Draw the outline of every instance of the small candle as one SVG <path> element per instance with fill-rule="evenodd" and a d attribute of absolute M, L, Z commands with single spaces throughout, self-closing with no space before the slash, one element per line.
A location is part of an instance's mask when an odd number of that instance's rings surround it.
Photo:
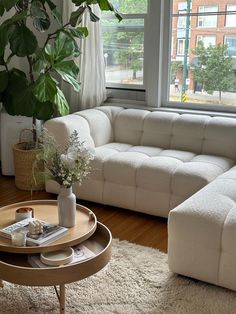
<path fill-rule="evenodd" d="M 26 244 L 26 234 L 21 232 L 16 232 L 11 235 L 12 245 L 17 246 L 25 246 Z"/>

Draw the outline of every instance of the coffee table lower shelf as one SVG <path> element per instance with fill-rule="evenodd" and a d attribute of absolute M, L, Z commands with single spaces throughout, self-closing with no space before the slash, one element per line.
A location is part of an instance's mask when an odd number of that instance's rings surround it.
<path fill-rule="evenodd" d="M 0 287 L 1 285 L 1 281 L 6 281 L 20 285 L 33 286 L 60 286 L 60 291 L 56 293 L 60 302 L 60 314 L 65 313 L 65 284 L 77 281 L 86 278 L 102 269 L 109 261 L 111 257 L 111 245 L 112 237 L 108 228 L 102 224 L 98 222 L 96 231 L 91 237 L 82 243 L 97 255 L 82 262 L 74 264 L 57 267 L 47 268 L 34 268 L 27 262 L 27 254 L 19 254 L 0 252 Z"/>

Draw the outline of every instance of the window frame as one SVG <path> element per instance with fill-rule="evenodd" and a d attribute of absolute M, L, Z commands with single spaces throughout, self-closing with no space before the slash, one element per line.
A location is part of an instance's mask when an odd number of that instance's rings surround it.
<path fill-rule="evenodd" d="M 185 38 L 177 38 L 177 42 L 176 53 L 177 56 L 182 56 L 180 57 L 184 56 L 185 46 Z M 180 47 L 179 43 L 180 43 L 181 40 L 183 42 L 182 46 L 183 44 L 182 48 L 183 52 L 181 53 L 179 49 Z"/>
<path fill-rule="evenodd" d="M 145 93 L 145 101 L 133 101 L 134 98 L 130 97 L 122 99 L 114 99 L 112 102 L 134 108 L 146 108 L 152 110 L 172 110 L 180 112 L 184 112 L 188 111 L 197 113 L 201 113 L 222 114 L 226 116 L 232 114 L 236 114 L 236 106 L 228 106 L 216 104 L 212 105 L 204 103 L 198 103 L 196 104 L 187 102 L 183 103 L 179 101 L 169 101 L 170 82 L 169 81 L 169 73 L 171 58 L 171 47 L 173 50 L 172 39 L 172 14 L 173 0 L 148 0 L 148 10 L 144 38 L 144 71 Z M 124 94 L 125 96 L 127 90 L 123 89 Z M 152 58 L 155 54 L 156 58 Z M 118 90 L 122 91 L 122 87 Z"/>
<path fill-rule="evenodd" d="M 205 103 L 196 103 L 198 104 L 187 102 L 173 101 L 169 101 L 168 96 L 169 98 L 170 84 L 169 77 L 169 73 L 171 58 L 170 52 L 171 50 L 171 43 L 170 39 L 172 36 L 172 16 L 173 0 L 160 0 L 164 2 L 162 14 L 164 18 L 164 22 L 163 26 L 162 33 L 164 37 L 162 48 L 163 56 L 161 80 L 163 82 L 161 88 L 162 93 L 161 94 L 161 105 L 158 107 L 161 109 L 176 110 L 181 112 L 185 111 L 202 112 L 200 113 L 207 112 L 211 112 L 212 114 L 216 113 L 231 114 L 236 114 L 236 106 L 232 106 L 220 105 L 216 103 L 214 105 L 210 105 Z"/>
<path fill-rule="evenodd" d="M 215 43 L 211 45 L 215 46 L 216 44 L 216 35 L 197 35 L 196 38 L 196 45 L 198 45 L 199 41 L 202 41 L 204 45 L 204 41 L 205 40 L 200 40 L 199 38 L 201 37 L 203 39 L 207 37 L 209 38 L 210 37 L 215 39 Z M 203 46 L 206 48 L 210 46 L 208 45 L 207 47 Z"/>
<path fill-rule="evenodd" d="M 226 41 L 227 37 L 231 37 L 232 38 L 233 37 L 236 41 L 236 31 L 235 34 L 231 34 L 233 35 L 229 34 L 225 35 L 224 38 L 224 44 L 226 44 Z M 230 57 L 235 58 L 236 58 L 236 53 L 235 51 L 235 55 L 231 55 L 229 54 Z"/>
<path fill-rule="evenodd" d="M 226 4 L 226 12 L 229 12 L 236 11 L 236 4 L 236 3 L 232 3 L 230 4 Z M 230 25 L 227 25 L 227 18 L 229 18 L 229 16 L 234 16 L 235 20 L 236 19 L 236 15 L 234 14 L 229 14 L 227 13 L 225 17 L 225 27 L 228 28 L 235 28 L 236 26 L 236 22 L 234 26 Z M 233 9 L 229 10 L 228 7 L 230 6 L 234 6 L 235 8 L 235 9 L 231 10 Z"/>
<path fill-rule="evenodd" d="M 120 89 L 129 90 L 139 91 L 145 90 L 145 76 L 144 71 L 145 73 L 144 59 L 143 62 L 143 84 L 129 84 L 106 82 L 106 88 L 110 90 L 114 89 L 115 90 L 122 90 Z M 144 56 L 145 54 L 145 33 L 147 17 L 147 14 L 143 13 L 136 13 L 134 14 L 122 14 L 122 16 L 123 20 L 142 19 L 144 23 L 144 26 L 142 27 L 144 35 Z M 110 19 L 116 21 L 116 18 L 111 14 L 107 14 L 105 18 Z M 126 26 L 121 25 L 120 27 L 118 23 L 117 28 L 118 29 L 122 29 L 125 33 Z M 139 29 L 139 28 L 134 26 L 132 32 L 135 32 L 135 29 Z M 105 27 L 102 26 L 102 28 L 106 28 L 109 29 L 109 26 Z"/>
<path fill-rule="evenodd" d="M 209 13 L 218 12 L 219 7 L 217 6 L 219 5 L 215 5 L 211 4 L 213 5 L 200 5 L 198 8 L 198 14 L 201 13 L 199 14 L 203 13 L 201 14 Z M 202 20 L 202 22 L 204 22 L 207 15 L 198 15 L 197 23 L 197 27 L 200 28 L 204 28 L 202 29 L 209 28 L 216 28 L 218 23 L 218 16 L 217 14 L 215 15 L 211 15 L 209 16 L 216 17 L 216 24 L 215 26 L 211 26 L 199 25 L 200 20 Z M 204 11 L 206 10 L 201 11 L 200 8 L 209 8 L 211 7 L 215 7 L 218 8 L 214 11 Z"/>

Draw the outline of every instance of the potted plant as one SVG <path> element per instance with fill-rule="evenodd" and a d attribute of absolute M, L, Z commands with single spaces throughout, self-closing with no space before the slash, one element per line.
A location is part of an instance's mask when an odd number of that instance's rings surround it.
<path fill-rule="evenodd" d="M 36 126 L 36 119 L 44 121 L 56 115 L 65 115 L 69 113 L 69 106 L 59 84 L 59 79 L 63 80 L 72 86 L 77 93 L 80 89 L 80 84 L 78 80 L 79 68 L 74 59 L 80 55 L 80 50 L 77 43 L 78 38 L 82 39 L 89 35 L 86 27 L 81 27 L 81 22 L 83 14 L 87 11 L 90 15 L 91 21 L 96 22 L 100 19 L 93 12 L 91 5 L 97 3 L 102 10 L 108 10 L 113 12 L 120 21 L 121 17 L 108 0 L 71 0 L 75 6 L 75 10 L 71 15 L 69 20 L 63 23 L 62 18 L 53 0 L 0 0 L 0 14 L 1 18 L 0 29 L 0 101 L 8 114 L 32 117 L 33 144 L 29 146 L 23 144 L 19 149 L 24 151 L 25 155 L 31 154 L 33 160 L 35 155 L 31 150 L 36 148 L 37 139 Z M 17 57 L 26 60 L 27 66 L 18 68 L 12 66 L 12 61 Z M 23 182 L 17 184 L 18 187 L 26 190 L 32 189 L 31 180 L 24 179 Z M 24 156 L 20 168 L 27 164 L 30 169 L 32 168 L 30 164 L 30 158 Z M 39 44 L 39 33 L 44 33 L 43 40 L 43 44 Z M 57 27 L 52 31 L 49 30 L 53 20 Z M 17 178 L 18 173 L 17 169 L 15 169 Z M 22 171 L 24 175 L 25 170 Z"/>
<path fill-rule="evenodd" d="M 76 223 L 76 197 L 72 190 L 72 186 L 75 182 L 81 184 L 82 180 L 89 174 L 91 169 L 90 162 L 94 157 L 95 150 L 91 147 L 85 147 L 84 142 L 80 141 L 78 132 L 75 130 L 70 136 L 64 147 L 58 145 L 54 136 L 47 131 L 47 129 L 43 129 L 40 138 L 40 146 L 42 147 L 42 151 L 37 154 L 34 166 L 37 167 L 38 163 L 43 163 L 43 172 L 37 172 L 38 180 L 46 178 L 51 179 L 58 183 L 60 185 L 60 189 L 58 197 L 58 211 L 59 225 L 69 228 L 74 226 Z"/>

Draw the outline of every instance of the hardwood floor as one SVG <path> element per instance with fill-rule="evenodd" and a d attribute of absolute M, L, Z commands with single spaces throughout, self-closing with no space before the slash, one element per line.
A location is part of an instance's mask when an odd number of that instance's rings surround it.
<path fill-rule="evenodd" d="M 133 211 L 116 208 L 111 206 L 107 206 L 95 203 L 79 200 L 79 203 L 90 208 L 96 215 L 98 220 L 106 225 L 111 231 L 114 238 L 118 238 L 121 240 L 125 240 L 142 245 L 157 248 L 163 252 L 167 252 L 167 221 L 166 219 L 134 212 Z M 56 195 L 50 194 L 44 191 L 38 191 L 31 193 L 27 191 L 18 190 L 15 186 L 13 177 L 0 176 L 0 207 L 13 203 L 34 199 L 56 199 Z"/>

